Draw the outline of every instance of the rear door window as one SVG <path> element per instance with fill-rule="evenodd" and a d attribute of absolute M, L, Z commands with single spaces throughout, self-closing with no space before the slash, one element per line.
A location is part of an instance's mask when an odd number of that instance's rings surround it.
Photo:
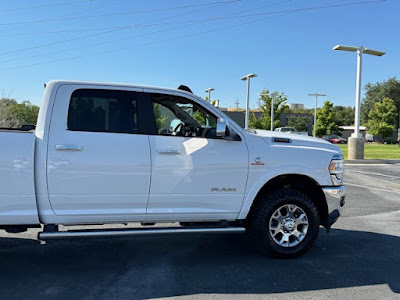
<path fill-rule="evenodd" d="M 142 93 L 130 91 L 92 89 L 91 89 L 78 89 L 72 93 L 69 106 L 67 126 L 68 130 L 77 131 L 102 132 L 119 133 L 147 134 L 153 132 L 152 123 L 149 119 L 154 117 L 151 111 L 151 103 L 142 97 Z"/>

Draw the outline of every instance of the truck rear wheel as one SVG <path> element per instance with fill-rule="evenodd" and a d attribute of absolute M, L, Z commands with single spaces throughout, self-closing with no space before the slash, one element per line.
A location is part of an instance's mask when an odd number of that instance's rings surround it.
<path fill-rule="evenodd" d="M 254 205 L 248 218 L 247 229 L 250 238 L 258 251 L 264 254 L 270 254 L 280 257 L 294 257 L 305 253 L 312 247 L 318 235 L 319 225 L 319 217 L 318 212 L 313 202 L 305 195 L 297 191 L 289 189 L 281 189 L 262 195 L 260 197 Z"/>

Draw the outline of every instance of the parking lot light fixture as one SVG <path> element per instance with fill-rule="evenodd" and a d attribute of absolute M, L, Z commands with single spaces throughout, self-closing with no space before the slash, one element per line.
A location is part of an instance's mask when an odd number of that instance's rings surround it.
<path fill-rule="evenodd" d="M 349 140 L 349 159 L 364 159 L 364 141 L 361 134 L 359 130 L 360 124 L 360 109 L 361 87 L 362 59 L 362 54 L 364 53 L 370 55 L 377 56 L 381 56 L 385 55 L 385 52 L 380 51 L 367 48 L 363 46 L 354 46 L 336 45 L 332 50 L 355 52 L 357 52 L 357 68 L 356 87 L 355 110 L 355 125 L 354 132 Z M 351 139 L 354 138 L 354 140 Z"/>
<path fill-rule="evenodd" d="M 327 95 L 323 94 L 316 93 L 312 94 L 308 94 L 308 96 L 315 96 L 315 105 L 314 118 L 313 135 L 315 138 L 316 136 L 316 126 L 317 114 L 318 98 L 319 97 L 324 97 Z"/>
<path fill-rule="evenodd" d="M 253 73 L 251 73 L 247 75 L 242 77 L 241 80 L 246 81 L 247 81 L 247 89 L 246 104 L 245 121 L 245 128 L 247 131 L 249 124 L 249 100 L 250 82 L 250 78 L 258 77 L 257 76 L 257 75 Z"/>
<path fill-rule="evenodd" d="M 208 93 L 208 102 L 212 103 L 211 102 L 211 91 L 212 91 L 216 90 L 213 88 L 209 88 L 204 91 L 207 93 Z"/>

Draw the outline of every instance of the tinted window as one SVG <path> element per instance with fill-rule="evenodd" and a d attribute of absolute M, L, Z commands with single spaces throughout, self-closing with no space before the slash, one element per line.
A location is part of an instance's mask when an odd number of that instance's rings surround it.
<path fill-rule="evenodd" d="M 68 116 L 68 129 L 78 131 L 106 132 L 127 133 L 142 133 L 147 130 L 140 130 L 138 122 L 138 93 L 127 91 L 107 90 L 85 89 L 80 89 L 73 92 L 70 102 Z"/>

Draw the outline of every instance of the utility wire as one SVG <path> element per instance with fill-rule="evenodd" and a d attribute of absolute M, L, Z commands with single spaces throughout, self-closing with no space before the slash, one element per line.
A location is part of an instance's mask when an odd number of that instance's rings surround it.
<path fill-rule="evenodd" d="M 135 35 L 117 39 L 87 45 L 76 47 L 60 50 L 44 53 L 38 54 L 17 58 L 0 61 L 0 64 L 23 60 L 31 58 L 38 57 L 55 54 L 67 52 L 75 50 L 79 50 L 83 48 L 94 47 L 107 44 L 118 42 L 125 40 L 131 39 L 133 38 L 156 34 L 177 29 L 184 27 L 185 26 L 174 26 L 174 27 L 151 32 L 139 35 Z M 216 21 L 213 19 L 205 19 L 201 20 L 197 20 L 195 23 L 189 24 L 189 25 L 193 25 L 207 22 L 212 21 Z M 291 0 L 280 1 L 272 4 L 262 6 L 262 8 L 273 6 L 283 3 L 293 1 Z M 255 10 L 261 7 L 242 11 L 232 14 L 235 15 L 242 14 L 242 13 Z M 177 22 L 171 23 L 163 23 L 162 25 L 176 24 Z"/>
<path fill-rule="evenodd" d="M 240 1 L 242 0 L 230 0 L 228 1 L 224 1 L 212 2 L 200 4 L 194 4 L 174 7 L 160 8 L 146 10 L 136 11 L 129 11 L 117 12 L 113 13 L 101 14 L 82 16 L 71 17 L 55 18 L 43 19 L 39 20 L 23 21 L 0 23 L 0 26 L 17 25 L 24 24 L 43 23 L 55 21 L 64 21 L 81 19 L 94 18 L 113 16 L 122 15 L 136 14 L 143 13 L 148 13 L 152 12 L 172 10 L 192 8 L 197 7 L 201 7 L 213 5 L 225 4 L 227 3 Z M 87 1 L 92 1 L 90 0 L 84 0 Z"/>
<path fill-rule="evenodd" d="M 36 57 L 41 57 L 49 55 L 67 52 L 75 50 L 79 50 L 83 48 L 96 47 L 101 45 L 113 43 L 134 38 L 139 37 L 156 34 L 163 32 L 165 32 L 184 27 L 187 25 L 183 26 L 175 26 L 171 28 L 164 29 L 143 34 L 139 35 L 135 35 L 103 42 L 91 44 L 83 46 L 76 47 L 44 53 L 38 54 L 17 58 L 0 61 L 0 64 L 7 63 L 15 61 L 23 60 Z M 198 20 L 195 22 L 189 21 L 189 25 L 193 25 L 201 23 L 205 23 L 211 21 L 215 21 L 215 18 L 209 18 L 207 19 Z M 262 6 L 263 8 L 276 5 L 287 2 L 291 1 L 293 0 L 286 0 L 278 2 L 271 4 Z M 246 12 L 256 10 L 255 9 L 247 10 L 238 12 L 232 15 L 237 15 Z M 162 23 L 162 25 L 167 25 L 180 23 L 182 22 L 175 22 L 171 23 Z M 223 17 L 218 19 L 224 19 Z M 340 1 L 346 1 L 342 0 Z"/>
<path fill-rule="evenodd" d="M 332 4 L 334 3 L 341 2 L 344 0 L 339 0 L 341 1 L 336 1 L 330 4 L 322 5 L 315 6 L 301 9 L 289 10 L 279 15 L 274 15 L 259 19 L 226 26 L 201 32 L 194 34 L 193 33 L 156 41 L 142 44 L 141 45 L 124 47 L 116 49 L 114 49 L 82 55 L 43 62 L 35 63 L 27 65 L 22 65 L 8 68 L 0 69 L 2 71 L 33 66 L 46 64 L 63 61 L 77 59 L 89 56 L 101 55 L 125 50 L 135 48 L 156 44 L 189 37 L 193 37 L 227 29 L 267 20 L 272 18 L 300 12 L 308 10 L 317 10 L 329 8 L 350 6 L 359 5 L 370 3 L 383 2 L 387 0 L 371 0 L 361 1 L 343 4 Z"/>
<path fill-rule="evenodd" d="M 94 1 L 92 0 L 75 0 L 77 1 L 72 1 L 59 3 L 47 4 L 40 5 L 27 7 L 21 7 L 8 9 L 0 10 L 0 13 L 15 11 L 22 10 L 35 9 L 40 8 L 51 7 L 69 5 L 77 3 L 88 2 Z"/>
<path fill-rule="evenodd" d="M 69 29 L 53 31 L 31 32 L 16 33 L 10 34 L 0 34 L 0 36 L 6 37 L 7 36 L 27 36 L 42 35 L 49 34 L 68 33 L 81 32 L 106 30 L 119 29 L 125 28 L 127 26 L 114 26 L 112 27 L 106 27 L 78 29 Z M 251 9 L 232 14 L 232 15 L 236 15 L 242 13 L 248 12 L 261 9 L 263 8 L 270 7 L 285 3 L 295 1 L 293 0 L 283 0 L 285 1 L 281 1 Z M 158 24 L 153 24 L 156 25 L 160 25 Z M 153 26 L 151 25 L 146 25 L 149 26 Z"/>
<path fill-rule="evenodd" d="M 61 41 L 44 44 L 39 45 L 31 47 L 15 50 L 0 53 L 0 55 L 4 55 L 12 53 L 20 52 L 39 48 L 58 44 L 87 38 L 102 35 L 109 33 L 128 29 L 136 27 L 144 26 L 144 25 L 153 23 L 155 22 L 173 18 L 193 13 L 212 8 L 237 2 L 241 1 L 243 0 L 229 0 L 231 1 L 220 2 L 217 4 L 204 8 L 171 16 L 166 17 L 147 22 L 148 23 L 141 23 L 124 27 L 119 29 L 114 29 L 98 33 L 87 35 Z"/>
<path fill-rule="evenodd" d="M 37 57 L 43 57 L 49 55 L 62 53 L 81 49 L 91 47 L 96 47 L 102 45 L 118 42 L 134 38 L 146 36 L 150 35 L 154 35 L 160 33 L 170 31 L 176 29 L 182 28 L 184 26 L 176 26 L 174 27 L 150 32 L 138 35 L 135 35 L 123 38 L 106 41 L 98 43 L 90 44 L 82 46 L 76 47 L 50 52 L 38 54 L 27 56 L 20 58 L 11 59 L 0 61 L 0 64 L 8 63 L 10 62 L 23 60 L 32 58 Z M 196 24 L 189 24 L 189 26 L 194 25 Z"/>

